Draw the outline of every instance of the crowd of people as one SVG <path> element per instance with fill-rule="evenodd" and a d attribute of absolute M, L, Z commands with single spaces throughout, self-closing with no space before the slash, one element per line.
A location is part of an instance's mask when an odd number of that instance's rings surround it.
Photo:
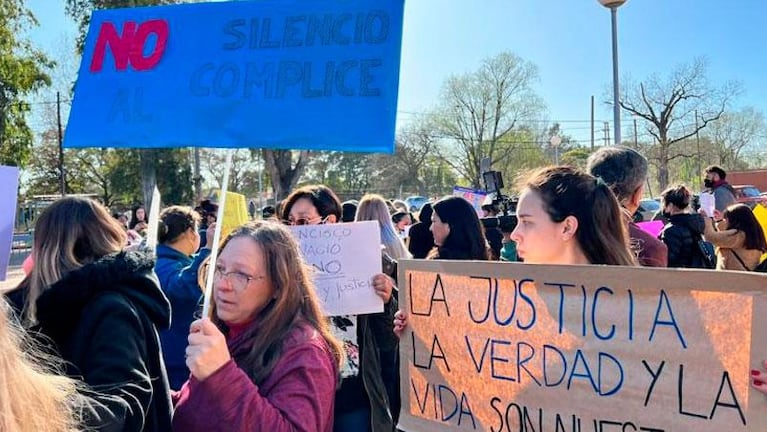
<path fill-rule="evenodd" d="M 528 174 L 519 181 L 514 227 L 486 227 L 475 208 L 462 197 L 450 196 L 427 203 L 414 215 L 401 203 L 373 194 L 342 203 L 332 189 L 319 184 L 297 188 L 278 206 L 262 209 L 262 218 L 237 227 L 222 240 L 215 263 L 210 260 L 217 207 L 208 201 L 197 207 L 169 206 L 160 213 L 155 252 L 140 247 L 147 230 L 146 209 L 137 206 L 131 215 L 112 215 L 101 204 L 86 198 L 64 197 L 47 208 L 36 222 L 32 262 L 27 277 L 0 304 L 0 380 L 25 390 L 10 397 L 8 385 L 0 389 L 0 430 L 209 431 L 395 431 L 400 407 L 398 337 L 408 325 L 408 316 L 398 305 L 396 264 L 401 259 L 522 261 L 537 264 L 691 267 L 754 271 L 767 249 L 765 236 L 751 209 L 735 202 L 721 167 L 706 168 L 706 185 L 717 200 L 712 216 L 691 208 L 692 192 L 683 185 L 674 185 L 662 193 L 662 213 L 667 222 L 659 236 L 650 235 L 632 221 L 648 177 L 647 159 L 633 149 L 608 146 L 589 156 L 586 171 L 564 166 L 544 167 Z M 298 243 L 287 226 L 344 223 L 375 220 L 380 228 L 382 269 L 369 282 L 384 304 L 383 312 L 325 317 Z M 209 316 L 202 316 L 202 288 L 211 273 L 213 288 Z M 752 385 L 767 395 L 767 371 L 751 370 Z M 492 206 L 483 209 L 487 217 L 498 212 Z M 704 243 L 714 245 L 708 257 Z"/>

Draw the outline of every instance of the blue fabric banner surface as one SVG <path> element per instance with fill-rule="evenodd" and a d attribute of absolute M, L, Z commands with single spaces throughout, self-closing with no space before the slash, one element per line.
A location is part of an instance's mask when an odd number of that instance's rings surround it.
<path fill-rule="evenodd" d="M 64 142 L 65 147 L 117 147 L 148 148 L 173 147 L 246 147 L 380 152 L 393 152 L 404 0 L 261 0 L 192 4 L 94 11 L 90 24 Z"/>

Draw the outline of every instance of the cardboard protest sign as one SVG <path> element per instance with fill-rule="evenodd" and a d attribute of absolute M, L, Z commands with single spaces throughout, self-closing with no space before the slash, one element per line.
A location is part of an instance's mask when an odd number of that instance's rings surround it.
<path fill-rule="evenodd" d="M 640 222 L 636 224 L 639 228 L 657 238 L 662 230 L 663 230 L 664 224 L 662 221 L 649 221 L 645 222 Z"/>
<path fill-rule="evenodd" d="M 409 314 L 409 325 L 400 341 L 402 408 L 399 427 L 407 431 L 499 431 L 574 432 L 593 431 L 767 431 L 767 397 L 749 386 L 751 368 L 760 368 L 767 355 L 767 276 L 750 273 L 637 268 L 610 266 L 550 266 L 513 263 L 461 262 L 404 260 L 400 262 L 400 308 Z"/>
<path fill-rule="evenodd" d="M 222 238 L 224 238 L 237 227 L 249 221 L 247 209 L 246 199 L 244 195 L 232 192 L 226 192 L 227 197 L 223 211 L 222 230 Z"/>
<path fill-rule="evenodd" d="M 383 312 L 383 301 L 375 292 L 372 285 L 372 277 L 380 273 L 382 269 L 380 231 L 377 220 L 351 223 L 292 226 L 291 230 L 299 242 L 305 260 L 314 269 L 314 280 L 323 309 L 327 316 L 350 315 Z"/>
<path fill-rule="evenodd" d="M 485 192 L 481 190 L 477 190 L 463 187 L 455 186 L 453 189 L 453 195 L 457 196 L 461 196 L 471 203 L 475 209 L 478 215 L 482 216 L 482 210 L 481 208 L 487 196 Z"/>
<path fill-rule="evenodd" d="M 249 147 L 324 150 L 393 152 L 404 0 L 377 1 L 373 0 L 265 0 L 257 1 L 218 2 L 93 11 L 86 40 L 64 143 L 65 147 Z"/>
<path fill-rule="evenodd" d="M 4 166 L 0 166 L 0 186 L 2 189 L 0 196 L 4 197 L 3 207 L 6 211 L 0 212 L 0 281 L 5 281 L 13 242 L 14 225 L 16 213 L 19 176 L 19 171 L 18 167 Z"/>

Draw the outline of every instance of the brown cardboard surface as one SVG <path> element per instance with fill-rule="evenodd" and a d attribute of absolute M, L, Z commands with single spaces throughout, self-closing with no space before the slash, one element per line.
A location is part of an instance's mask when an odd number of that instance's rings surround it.
<path fill-rule="evenodd" d="M 767 275 L 747 273 L 597 266 L 554 266 L 507 263 L 402 260 L 400 264 L 400 308 L 409 314 L 409 325 L 400 341 L 402 408 L 399 427 L 407 431 L 534 431 L 538 432 L 635 431 L 767 431 L 767 397 L 749 387 L 749 371 L 767 359 Z"/>

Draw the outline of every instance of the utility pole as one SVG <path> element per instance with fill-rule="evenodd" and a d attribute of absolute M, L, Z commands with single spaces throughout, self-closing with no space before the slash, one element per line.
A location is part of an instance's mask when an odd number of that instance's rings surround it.
<path fill-rule="evenodd" d="M 60 92 L 56 92 L 57 112 L 57 119 L 58 141 L 58 150 L 59 154 L 58 165 L 60 185 L 60 193 L 62 197 L 66 195 L 66 186 L 64 164 L 63 141 L 62 125 L 61 116 L 61 105 Z"/>
<path fill-rule="evenodd" d="M 265 168 L 265 159 L 263 156 L 263 150 L 259 149 L 258 153 L 259 159 L 259 167 L 260 165 L 259 172 L 258 182 L 259 204 L 259 209 L 263 209 L 264 205 L 263 198 L 264 194 L 263 189 L 263 172 Z"/>
<path fill-rule="evenodd" d="M 700 145 L 699 131 L 698 126 L 698 112 L 696 109 L 694 113 L 695 115 L 696 138 L 697 150 L 697 175 L 694 177 L 698 179 L 699 185 L 699 189 L 703 188 L 701 177 L 702 173 L 702 165 Z"/>
<path fill-rule="evenodd" d="M 609 122 L 604 122 L 604 146 L 608 146 L 611 144 L 610 143 Z"/>
<path fill-rule="evenodd" d="M 636 118 L 633 119 L 634 133 L 634 139 L 635 149 L 638 150 L 638 137 L 637 126 L 637 122 Z"/>
<path fill-rule="evenodd" d="M 594 97 L 592 94 L 591 99 L 591 152 L 593 153 L 595 149 L 595 123 L 594 114 L 595 104 Z"/>
<path fill-rule="evenodd" d="M 193 155 L 194 155 L 194 173 L 193 177 L 195 193 L 195 202 L 198 203 L 202 201 L 202 180 L 200 172 L 200 151 L 199 147 L 195 147 Z"/>

